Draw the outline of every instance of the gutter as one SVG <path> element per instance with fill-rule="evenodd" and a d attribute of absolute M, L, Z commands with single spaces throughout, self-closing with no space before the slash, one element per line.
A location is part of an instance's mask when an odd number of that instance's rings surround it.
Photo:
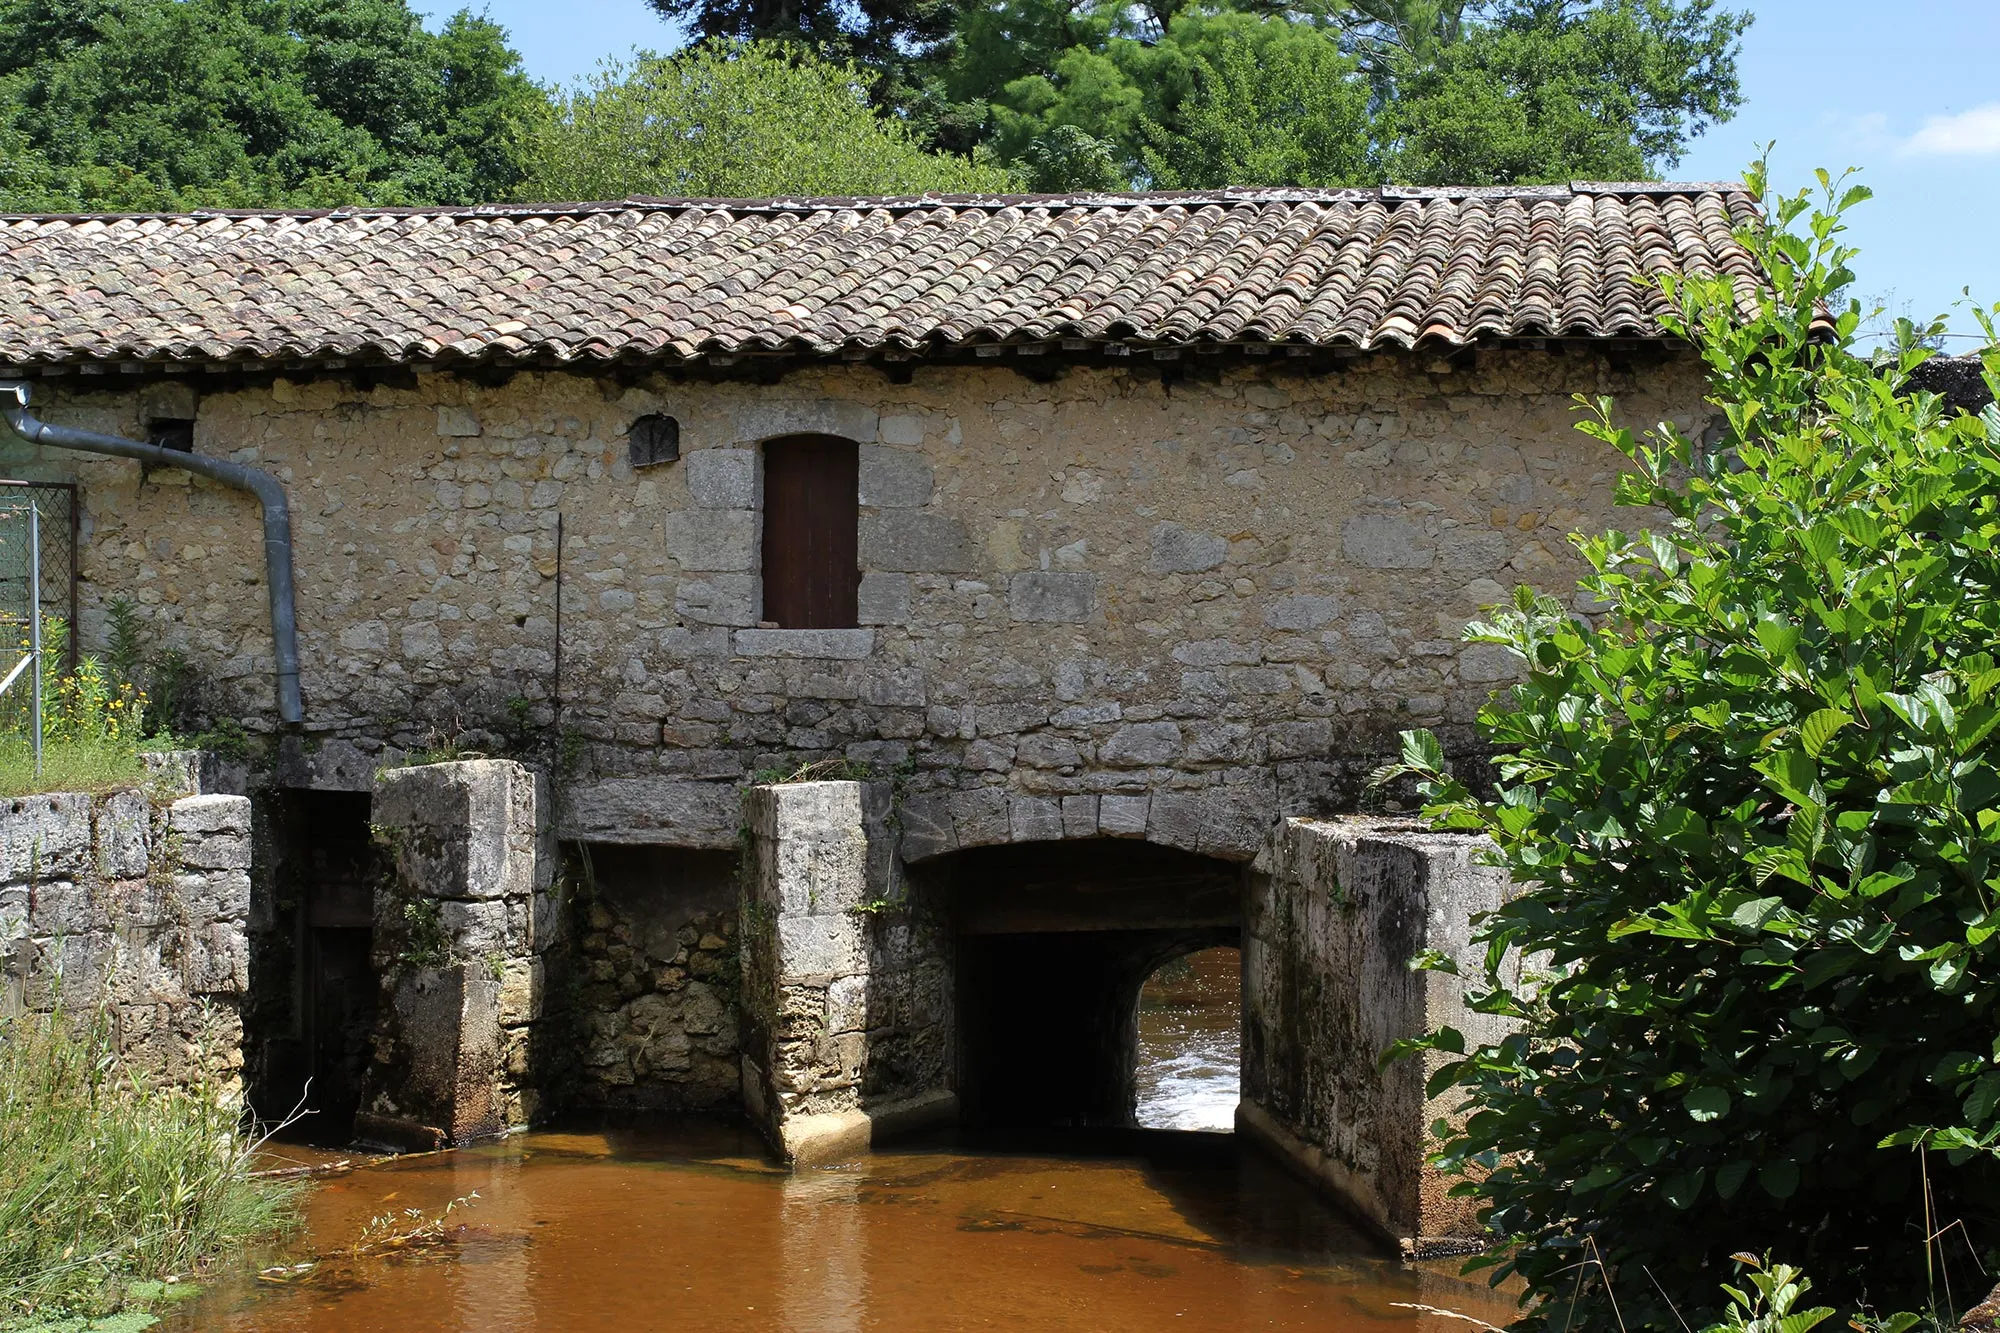
<path fill-rule="evenodd" d="M 256 495 L 262 507 L 264 537 L 279 712 L 284 723 L 295 724 L 303 720 L 297 641 L 291 524 L 288 501 L 283 485 L 274 476 L 260 469 L 125 438 L 44 423 L 26 411 L 32 387 L 25 381 L 0 380 L 0 414 L 17 434 L 34 445 L 137 460 L 148 465 L 180 469 Z"/>

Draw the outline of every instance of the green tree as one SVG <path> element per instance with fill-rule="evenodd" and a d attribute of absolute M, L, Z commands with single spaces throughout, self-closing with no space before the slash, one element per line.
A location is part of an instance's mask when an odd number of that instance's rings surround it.
<path fill-rule="evenodd" d="M 1969 1244 L 1992 1266 L 2000 1220 L 2000 744 L 2000 410 L 1975 420 L 1899 388 L 1927 352 L 1906 322 L 1899 353 L 1871 363 L 1850 348 L 1862 311 L 1831 299 L 1853 281 L 1839 213 L 1867 195 L 1821 178 L 1827 203 L 1767 195 L 1760 167 L 1749 177 L 1770 222 L 1742 233 L 1771 285 L 1751 301 L 1728 278 L 1669 281 L 1670 329 L 1694 344 L 1709 371 L 1717 434 L 1706 443 L 1669 425 L 1637 438 L 1596 401 L 1582 428 L 1632 460 L 1619 499 L 1665 517 L 1654 532 L 1578 538 L 1595 625 L 1523 590 L 1511 611 L 1467 634 L 1520 654 L 1526 680 L 1482 710 L 1480 728 L 1502 754 L 1498 795 L 1479 800 L 1449 775 L 1435 739 L 1411 732 L 1400 771 L 1419 774 L 1436 817 L 1490 835 L 1521 892 L 1478 926 L 1488 965 L 1465 981 L 1476 1008 L 1519 1019 L 1519 1034 L 1470 1050 L 1449 1030 L 1419 1044 L 1452 1053 L 1431 1086 L 1469 1093 L 1470 1111 L 1444 1159 L 1475 1168 L 1458 1190 L 1480 1199 L 1501 1246 L 1488 1261 L 1526 1277 L 1532 1326 L 1674 1329 L 1709 1322 L 1732 1251 L 1775 1252 L 1818 1273 L 1828 1297 L 1848 1311 L 1920 1307 L 1943 1299 L 1927 1285 L 1946 1245 L 1963 1273 Z M 2000 347 L 1986 352 L 1986 379 L 2000 387 Z M 1542 975 L 1512 981 L 1507 962 L 1524 959 Z"/>
<path fill-rule="evenodd" d="M 0 207 L 92 210 L 352 203 L 468 203 L 504 196 L 518 177 L 510 129 L 543 101 L 496 25 L 461 11 L 437 34 L 428 33 L 402 0 L 0 0 Z"/>
<path fill-rule="evenodd" d="M 1030 147 L 1063 125 L 1112 144 L 1132 181 L 1196 188 L 1236 184 L 1499 183 L 1646 176 L 1674 165 L 1686 143 L 1741 103 L 1735 56 L 1748 17 L 1719 10 L 1715 0 L 1323 0 L 1296 6 L 1270 0 L 1130 6 L 1107 0 L 1004 0 L 964 11 L 952 45 L 940 49 L 926 125 L 953 127 L 958 147 L 985 141 L 1009 161 L 1028 157 Z"/>
<path fill-rule="evenodd" d="M 851 195 L 999 191 L 1015 185 L 1009 171 L 969 159 L 924 151 L 903 121 L 877 112 L 868 101 L 866 73 L 851 63 L 824 61 L 802 50 L 765 43 L 706 42 L 670 57 L 640 54 L 631 65 L 609 64 L 587 83 L 559 97 L 525 144 L 526 177 L 520 196 L 535 199 L 616 199 L 638 194 L 683 197 L 749 197 L 797 194 Z"/>

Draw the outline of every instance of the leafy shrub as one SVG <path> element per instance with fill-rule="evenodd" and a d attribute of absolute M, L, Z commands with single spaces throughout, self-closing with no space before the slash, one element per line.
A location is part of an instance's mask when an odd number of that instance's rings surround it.
<path fill-rule="evenodd" d="M 1511 647 L 1527 661 L 1526 681 L 1481 712 L 1481 728 L 1502 753 L 1498 796 L 1481 801 L 1448 774 L 1434 738 L 1412 732 L 1399 770 L 1421 776 L 1434 816 L 1491 835 L 1521 894 L 1479 926 L 1490 966 L 1466 983 L 1478 1007 L 1523 1020 L 1520 1034 L 1471 1050 L 1450 1030 L 1422 1043 L 1453 1054 L 1432 1085 L 1469 1092 L 1471 1109 L 1443 1160 L 1476 1169 L 1456 1189 L 1480 1198 L 1503 1246 L 1483 1261 L 1526 1278 L 1529 1326 L 1567 1325 L 1596 1329 L 1708 1322 L 1731 1249 L 1772 1246 L 1826 1276 L 1826 1296 L 1850 1309 L 1922 1306 L 1950 1248 L 1965 1289 L 1970 1245 L 1989 1255 L 2000 1228 L 2000 837 L 2000 663 L 2000 415 L 1947 416 L 1934 398 L 1899 391 L 1922 349 L 1869 363 L 1850 350 L 1859 306 L 1825 307 L 1851 280 L 1839 214 L 1867 195 L 1820 177 L 1824 197 L 1767 197 L 1767 223 L 1744 235 L 1773 281 L 1765 293 L 1693 277 L 1670 284 L 1674 327 L 1706 360 L 1721 436 L 1706 445 L 1667 424 L 1642 439 L 1614 425 L 1602 400 L 1582 428 L 1632 459 L 1619 499 L 1662 515 L 1658 531 L 1580 539 L 1594 626 L 1531 594 L 1467 637 Z M 1510 951 L 1541 965 L 1540 983 L 1510 988 L 1499 964 Z M 1987 353 L 1987 380 L 2000 386 L 2000 353 Z"/>

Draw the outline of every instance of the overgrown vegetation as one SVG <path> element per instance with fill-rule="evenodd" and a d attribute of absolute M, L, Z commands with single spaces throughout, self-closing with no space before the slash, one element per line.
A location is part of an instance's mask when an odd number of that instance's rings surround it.
<path fill-rule="evenodd" d="M 1701 277 L 1670 282 L 1670 327 L 1700 350 L 1720 415 L 1711 438 L 1665 426 L 1638 438 L 1595 401 L 1582 428 L 1631 458 L 1618 498 L 1665 516 L 1657 531 L 1579 538 L 1594 624 L 1530 593 L 1467 637 L 1518 651 L 1527 678 L 1481 712 L 1480 727 L 1502 753 L 1498 796 L 1481 801 L 1450 775 L 1433 737 L 1409 733 L 1402 770 L 1422 777 L 1431 815 L 1490 835 L 1522 893 L 1479 926 L 1488 964 L 1466 982 L 1476 1008 L 1520 1021 L 1519 1035 L 1471 1049 L 1451 1030 L 1423 1043 L 1451 1055 L 1432 1087 L 1469 1093 L 1471 1112 L 1445 1151 L 1501 1243 L 1485 1262 L 1527 1279 L 1527 1327 L 1666 1329 L 1721 1318 L 1714 1295 L 1736 1249 L 1770 1249 L 1815 1274 L 1841 1310 L 1921 1308 L 1943 1313 L 1946 1288 L 1977 1295 L 1976 1261 L 2000 1269 L 2000 1039 L 2000 750 L 2000 411 L 1973 420 L 1900 388 L 1925 352 L 1905 325 L 1905 351 L 1871 363 L 1850 347 L 1860 308 L 1828 304 L 1852 281 L 1840 214 L 1867 196 L 1821 175 L 1822 201 L 1769 193 L 1760 167 L 1749 176 L 1769 221 L 1743 237 L 1772 279 L 1761 295 Z M 1539 981 L 1511 982 L 1505 964 L 1525 957 L 1544 969 Z M 1987 351 L 1987 380 L 2000 388 L 2000 351 Z"/>
<path fill-rule="evenodd" d="M 189 1278 L 249 1240 L 284 1229 L 290 1222 L 298 1187 L 253 1176 L 250 1158 L 256 1145 L 239 1127 L 240 1106 L 222 1087 L 205 1082 L 182 1088 L 155 1088 L 116 1056 L 108 1014 L 28 1015 L 0 1020 L 0 1280 L 0 1328 L 17 1319 L 45 1323 L 61 1316 L 86 1316 L 161 1298 L 164 1280 Z"/>
<path fill-rule="evenodd" d="M 128 681 L 117 679 L 96 657 L 84 655 L 73 672 L 63 671 L 68 628 L 61 620 L 47 619 L 43 627 L 43 761 L 40 775 L 36 772 L 32 742 L 31 679 L 21 678 L 0 700 L 0 798 L 49 791 L 106 791 L 143 784 L 147 775 L 140 751 L 147 705 L 146 696 Z"/>

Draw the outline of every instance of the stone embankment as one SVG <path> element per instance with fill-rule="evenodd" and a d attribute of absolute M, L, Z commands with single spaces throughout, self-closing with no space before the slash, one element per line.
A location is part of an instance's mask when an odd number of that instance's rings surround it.
<path fill-rule="evenodd" d="M 127 789 L 106 795 L 56 793 L 0 801 L 0 1017 L 32 1012 L 104 1010 L 120 1053 L 142 1074 L 171 1083 L 192 1083 L 208 1076 L 236 1088 L 242 1065 L 241 1007 L 249 985 L 248 919 L 251 905 L 251 805 L 242 795 L 165 796 Z"/>

